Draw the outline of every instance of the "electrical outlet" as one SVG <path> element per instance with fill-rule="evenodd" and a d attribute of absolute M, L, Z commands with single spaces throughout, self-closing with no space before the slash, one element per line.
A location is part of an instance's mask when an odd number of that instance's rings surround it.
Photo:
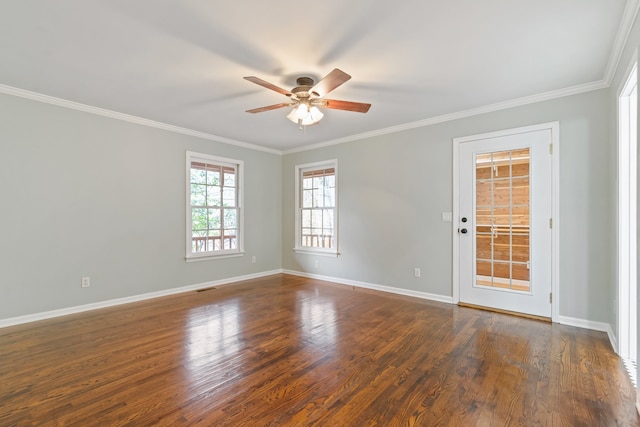
<path fill-rule="evenodd" d="M 450 212 L 442 212 L 441 216 L 441 220 L 444 222 L 451 222 L 452 220 L 452 213 Z"/>
<path fill-rule="evenodd" d="M 251 262 L 254 264 L 258 261 L 257 260 L 256 256 L 252 256 Z"/>
<path fill-rule="evenodd" d="M 316 269 L 317 268 L 319 267 L 319 261 L 317 260 L 315 260 L 315 265 L 314 263 Z"/>
<path fill-rule="evenodd" d="M 84 288 L 90 287 L 90 277 L 82 277 L 81 282 L 81 287 Z"/>
<path fill-rule="evenodd" d="M 414 271 L 414 277 L 418 278 L 421 277 L 421 269 L 419 268 L 415 268 Z"/>

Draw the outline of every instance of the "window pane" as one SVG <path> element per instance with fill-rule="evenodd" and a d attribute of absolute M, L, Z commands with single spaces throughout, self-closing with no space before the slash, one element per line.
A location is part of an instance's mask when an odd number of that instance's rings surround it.
<path fill-rule="evenodd" d="M 206 230 L 202 230 L 198 231 L 192 231 L 192 252 L 200 252 L 206 250 L 206 241 L 207 239 L 206 234 Z"/>
<path fill-rule="evenodd" d="M 323 206 L 326 207 L 334 207 L 335 203 L 335 189 L 333 188 L 325 188 L 324 197 L 324 202 Z"/>
<path fill-rule="evenodd" d="M 302 207 L 305 208 L 309 208 L 313 206 L 312 201 L 312 190 L 308 189 L 309 190 L 303 190 L 302 193 Z"/>
<path fill-rule="evenodd" d="M 512 221 L 513 225 L 529 226 L 529 206 L 514 206 L 512 209 Z"/>
<path fill-rule="evenodd" d="M 485 154 L 480 154 L 476 155 L 476 162 L 480 168 L 481 164 L 486 164 L 491 162 L 492 158 L 492 153 L 483 153 Z"/>
<path fill-rule="evenodd" d="M 491 164 L 489 163 L 487 164 L 482 164 L 484 165 L 479 164 L 477 165 L 476 174 L 476 179 L 479 180 L 490 179 L 492 175 L 492 171 Z M 481 156 L 477 156 L 478 159 Z"/>
<path fill-rule="evenodd" d="M 207 205 L 210 206 L 215 207 L 219 207 L 221 206 L 221 202 L 220 187 L 216 186 L 208 186 L 207 189 Z"/>
<path fill-rule="evenodd" d="M 207 230 L 207 209 L 193 208 L 192 211 L 192 230 Z"/>
<path fill-rule="evenodd" d="M 205 202 L 206 190 L 206 185 L 192 184 L 191 187 L 191 200 L 190 202 L 192 206 L 203 206 L 207 203 Z"/>
<path fill-rule="evenodd" d="M 488 276 L 488 277 L 492 276 L 492 269 L 491 262 L 489 261 L 482 261 L 478 260 L 476 266 L 477 270 L 476 272 L 478 276 Z M 477 279 L 480 280 L 480 278 Z"/>
<path fill-rule="evenodd" d="M 328 188 L 334 188 L 335 186 L 335 175 L 329 175 L 325 177 L 325 187 Z"/>
<path fill-rule="evenodd" d="M 323 207 L 323 193 L 321 187 L 320 189 L 314 188 L 313 193 L 313 207 Z"/>
<path fill-rule="evenodd" d="M 192 167 L 190 172 L 191 176 L 190 179 L 191 183 L 203 184 L 206 183 L 206 171 L 203 169 L 198 168 L 194 168 Z"/>
<path fill-rule="evenodd" d="M 527 162 L 525 163 L 517 163 L 512 165 L 512 176 L 515 177 L 527 177 L 529 174 L 529 163 Z"/>
<path fill-rule="evenodd" d="M 495 179 L 494 184 L 493 201 L 494 205 L 499 205 L 506 206 L 510 205 L 511 190 L 510 183 L 510 178 L 504 179 Z"/>
<path fill-rule="evenodd" d="M 333 220 L 334 214 L 333 210 L 332 210 L 327 209 L 323 210 L 323 220 L 322 218 L 323 224 L 323 228 L 327 229 L 328 228 L 333 228 Z"/>
<path fill-rule="evenodd" d="M 490 260 L 492 257 L 491 246 L 492 240 L 491 235 L 477 233 L 476 236 L 476 255 L 478 259 Z"/>
<path fill-rule="evenodd" d="M 223 240 L 223 249 L 225 250 L 236 249 L 237 247 L 237 240 L 235 232 L 235 230 L 229 230 L 229 234 L 225 234 L 225 236 Z"/>
<path fill-rule="evenodd" d="M 324 184 L 324 177 L 314 177 L 313 180 L 313 188 L 315 189 L 319 189 L 323 188 Z"/>
<path fill-rule="evenodd" d="M 303 178 L 303 183 L 302 188 L 305 189 L 311 189 L 313 185 L 313 182 L 311 178 L 305 178 L 304 180 Z"/>
<path fill-rule="evenodd" d="M 208 209 L 208 228 L 212 229 L 216 229 L 220 228 L 221 223 L 220 214 L 220 210 L 218 209 Z"/>
<path fill-rule="evenodd" d="M 303 210 L 302 213 L 302 227 L 306 228 L 310 228 L 311 226 L 311 211 L 307 210 Z"/>
<path fill-rule="evenodd" d="M 528 205 L 529 201 L 529 177 L 522 177 L 520 178 L 513 178 L 512 181 L 513 188 L 512 191 L 512 203 L 515 205 Z"/>
<path fill-rule="evenodd" d="M 224 181 L 223 185 L 227 187 L 235 187 L 236 185 L 236 177 L 235 172 L 225 170 L 224 175 Z"/>
<path fill-rule="evenodd" d="M 478 225 L 478 226 L 483 225 L 490 226 L 492 223 L 492 209 L 490 208 L 477 208 L 476 213 L 476 221 Z"/>
<path fill-rule="evenodd" d="M 506 207 L 497 207 L 493 209 L 493 223 L 496 225 L 511 225 L 511 210 L 508 206 Z"/>
<path fill-rule="evenodd" d="M 519 228 L 521 227 L 515 227 L 513 233 L 512 239 L 513 249 L 513 261 L 525 262 L 529 261 L 529 245 L 530 247 L 529 238 L 529 228 L 527 227 Z"/>
<path fill-rule="evenodd" d="M 210 165 L 209 166 L 210 169 L 207 172 L 207 184 L 212 185 L 216 185 L 216 186 L 220 185 L 220 169 L 218 166 Z"/>
<path fill-rule="evenodd" d="M 224 228 L 227 229 L 236 228 L 237 222 L 237 211 L 234 209 L 224 209 Z"/>
<path fill-rule="evenodd" d="M 236 205 L 236 193 L 235 188 L 225 187 L 223 187 L 223 198 L 222 205 L 226 207 L 235 207 Z"/>
<path fill-rule="evenodd" d="M 510 237 L 507 232 L 498 235 L 498 237 L 494 238 L 493 257 L 494 260 L 506 261 L 510 261 L 511 258 Z"/>
<path fill-rule="evenodd" d="M 313 228 L 321 228 L 322 226 L 322 210 L 320 209 L 315 209 L 311 211 L 312 221 L 311 223 Z"/>
<path fill-rule="evenodd" d="M 492 202 L 492 184 L 490 180 L 486 181 L 477 181 L 476 186 L 476 206 L 491 206 Z"/>
<path fill-rule="evenodd" d="M 526 264 L 513 264 L 513 279 L 523 281 L 529 281 L 530 279 L 529 272 L 530 270 L 528 269 Z M 528 287 L 524 290 L 528 290 Z"/>
<path fill-rule="evenodd" d="M 511 275 L 510 272 L 510 263 L 506 262 L 501 262 L 498 261 L 494 262 L 494 278 L 502 278 L 509 279 Z"/>

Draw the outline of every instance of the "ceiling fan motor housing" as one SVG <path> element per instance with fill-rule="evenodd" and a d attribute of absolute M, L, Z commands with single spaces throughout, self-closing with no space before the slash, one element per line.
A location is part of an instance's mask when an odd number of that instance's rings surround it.
<path fill-rule="evenodd" d="M 316 93 L 309 93 L 309 90 L 313 87 L 314 83 L 313 79 L 309 77 L 300 77 L 296 79 L 297 86 L 290 91 L 299 98 L 309 98 L 311 95 L 318 96 L 320 95 Z"/>

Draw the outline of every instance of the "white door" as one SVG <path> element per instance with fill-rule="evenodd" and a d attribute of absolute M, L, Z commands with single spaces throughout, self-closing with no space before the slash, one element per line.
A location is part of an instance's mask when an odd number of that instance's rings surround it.
<path fill-rule="evenodd" d="M 458 225 L 458 232 L 459 300 L 463 303 L 551 318 L 552 264 L 552 164 L 552 130 L 548 128 L 534 128 L 517 129 L 494 134 L 458 139 Z"/>

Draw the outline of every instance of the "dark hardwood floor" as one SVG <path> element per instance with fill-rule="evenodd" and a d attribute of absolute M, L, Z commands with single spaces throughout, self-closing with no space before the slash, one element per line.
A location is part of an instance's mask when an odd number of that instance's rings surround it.
<path fill-rule="evenodd" d="M 376 292 L 287 275 L 277 275 L 236 284 L 0 329 L 0 426 L 53 425 L 104 426 L 194 425 L 209 426 L 509 426 L 639 426 L 634 403 L 635 393 L 619 358 L 614 354 L 604 333 Z"/>

